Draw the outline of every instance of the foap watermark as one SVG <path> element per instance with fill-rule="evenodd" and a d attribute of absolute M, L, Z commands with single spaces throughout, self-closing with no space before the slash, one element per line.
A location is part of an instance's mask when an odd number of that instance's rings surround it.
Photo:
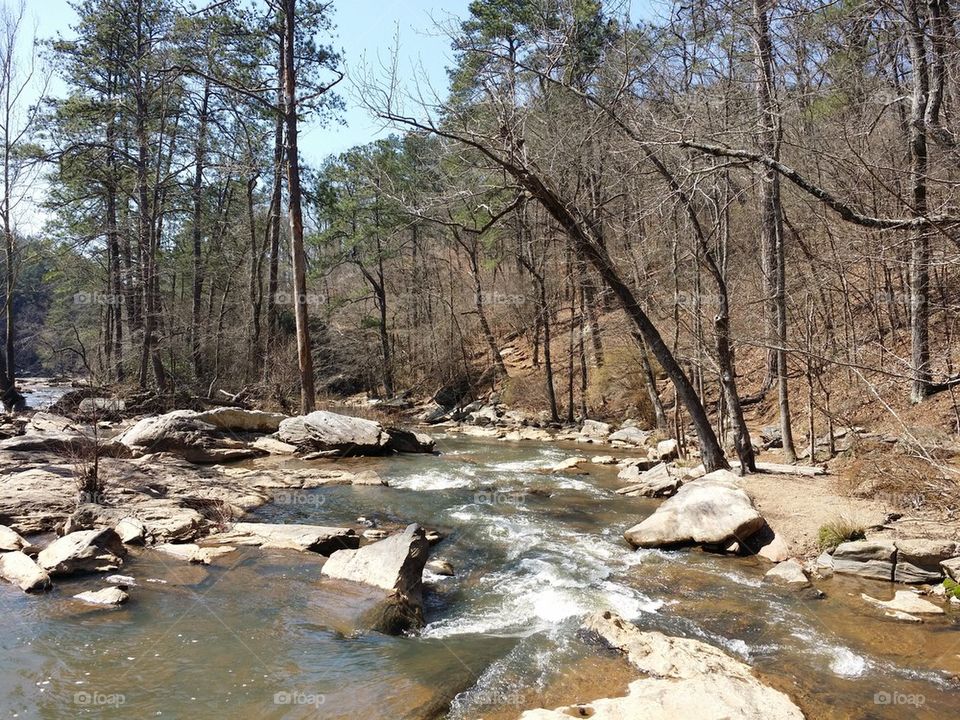
<path fill-rule="evenodd" d="M 318 708 L 325 703 L 325 695 L 318 693 L 293 689 L 295 690 L 282 691 L 276 692 L 273 697 L 273 701 L 275 705 L 311 706 Z"/>
<path fill-rule="evenodd" d="M 919 707 L 925 704 L 925 696 L 921 694 L 911 694 L 894 691 L 878 691 L 874 696 L 874 704 L 879 705 L 908 706 Z"/>
<path fill-rule="evenodd" d="M 117 294 L 97 292 L 79 291 L 74 294 L 72 299 L 75 306 L 119 305 L 121 301 L 121 296 Z"/>
<path fill-rule="evenodd" d="M 477 491 L 474 496 L 474 502 L 483 505 L 521 505 L 525 503 L 527 493 L 520 491 L 505 492 L 492 490 Z"/>
<path fill-rule="evenodd" d="M 472 699 L 480 706 L 498 707 L 510 705 L 519 706 L 524 704 L 524 699 L 522 694 L 516 691 L 490 690 L 480 690 L 472 694 Z"/>
<path fill-rule="evenodd" d="M 126 700 L 125 695 L 118 693 L 106 693 L 95 691 L 79 691 L 74 693 L 73 697 L 73 701 L 75 705 L 86 707 L 119 707 L 125 704 Z"/>
<path fill-rule="evenodd" d="M 512 294 L 499 291 L 483 291 L 481 295 L 482 302 L 488 306 L 521 306 L 527 304 L 528 300 L 523 294 Z"/>
<path fill-rule="evenodd" d="M 273 494 L 273 503 L 277 505 L 290 506 L 306 506 L 314 508 L 318 508 L 324 505 L 326 500 L 325 496 L 320 494 L 301 490 L 280 490 Z"/>
<path fill-rule="evenodd" d="M 315 306 L 323 304 L 324 300 L 323 296 L 313 293 L 305 293 L 299 294 L 281 291 L 275 294 L 275 303 L 279 306 L 293 306 L 300 304 L 311 306 Z"/>

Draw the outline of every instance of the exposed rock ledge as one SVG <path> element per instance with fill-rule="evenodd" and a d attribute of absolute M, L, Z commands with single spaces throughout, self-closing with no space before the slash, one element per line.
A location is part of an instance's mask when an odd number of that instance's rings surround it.
<path fill-rule="evenodd" d="M 571 717 L 590 717 L 596 720 L 614 720 L 626 718 L 642 718 L 646 720 L 675 720 L 679 718 L 697 718 L 701 720 L 803 720 L 804 714 L 785 694 L 764 684 L 755 677 L 750 667 L 715 647 L 696 640 L 670 637 L 658 632 L 645 632 L 609 611 L 588 617 L 582 629 L 626 655 L 629 662 L 644 676 L 632 682 L 625 697 L 597 700 L 585 704 L 548 710 L 544 709 L 530 710 L 520 716 L 522 720 L 567 720 Z"/>

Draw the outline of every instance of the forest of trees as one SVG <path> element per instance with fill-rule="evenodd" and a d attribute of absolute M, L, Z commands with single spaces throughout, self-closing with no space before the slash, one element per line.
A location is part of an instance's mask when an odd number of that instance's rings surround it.
<path fill-rule="evenodd" d="M 587 0 L 473 0 L 467 18 L 446 23 L 453 55 L 448 94 L 403 85 L 388 64 L 343 79 L 343 61 L 332 48 L 336 4 L 314 0 L 228 0 L 197 8 L 172 0 L 81 0 L 73 35 L 37 45 L 68 92 L 16 109 L 23 72 L 8 49 L 26 25 L 8 13 L 0 55 L 0 117 L 6 104 L 3 197 L 6 338 L 1 381 L 10 401 L 18 366 L 87 372 L 99 382 L 170 392 L 252 391 L 288 409 L 312 410 L 318 393 L 431 394 L 448 385 L 511 389 L 507 347 L 526 347 L 535 382 L 512 392 L 560 422 L 601 412 L 610 376 L 634 374 L 652 423 L 690 423 L 707 468 L 723 467 L 727 438 L 746 468 L 754 458 L 742 407 L 768 397 L 779 410 L 785 457 L 793 460 L 801 431 L 814 439 L 816 417 L 829 419 L 837 376 L 854 393 L 919 404 L 958 385 L 956 362 L 960 97 L 960 29 L 951 0 L 704 0 L 672 5 L 659 20 L 638 22 L 625 4 Z M 395 134 L 330 158 L 318 168 L 301 165 L 297 147 L 298 124 L 333 122 L 348 95 L 394 127 Z M 43 201 L 51 219 L 41 237 L 20 237 L 9 219 L 23 179 L 44 184 Z M 44 324 L 20 335 L 16 298 L 45 284 Z"/>

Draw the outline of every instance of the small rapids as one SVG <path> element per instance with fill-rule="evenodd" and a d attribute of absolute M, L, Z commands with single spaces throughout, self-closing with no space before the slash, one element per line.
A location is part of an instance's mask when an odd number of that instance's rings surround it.
<path fill-rule="evenodd" d="M 311 490 L 318 502 L 261 508 L 258 520 L 355 526 L 359 515 L 385 523 L 419 522 L 446 532 L 432 554 L 454 564 L 455 578 L 426 573 L 425 628 L 416 637 L 342 636 L 324 622 L 328 594 L 317 593 L 323 558 L 280 551 L 238 550 L 229 562 L 208 567 L 178 565 L 149 552 L 127 564 L 123 573 L 163 581 L 133 587 L 131 604 L 118 611 L 78 609 L 68 598 L 91 581 L 65 580 L 51 597 L 30 597 L 9 586 L 0 588 L 0 609 L 9 620 L 0 627 L 0 716 L 30 718 L 120 717 L 343 718 L 516 718 L 525 708 L 566 704 L 621 692 L 632 675 L 624 662 L 585 643 L 577 631 L 584 615 L 609 608 L 647 629 L 704 640 L 753 665 L 768 681 L 792 695 L 811 718 L 903 718 L 948 716 L 955 707 L 960 646 L 956 612 L 945 622 L 920 626 L 881 621 L 859 602 L 859 592 L 885 593 L 878 583 L 838 577 L 820 584 L 827 598 L 815 601 L 762 583 L 766 565 L 758 559 L 720 557 L 696 551 L 631 551 L 621 533 L 656 507 L 655 501 L 617 496 L 616 467 L 593 467 L 591 475 L 549 472 L 556 462 L 590 450 L 457 437 L 439 437 L 440 455 L 341 461 L 354 469 L 371 468 L 388 480 L 390 487 L 340 486 Z M 124 699 L 115 708 L 92 704 L 118 696 Z"/>

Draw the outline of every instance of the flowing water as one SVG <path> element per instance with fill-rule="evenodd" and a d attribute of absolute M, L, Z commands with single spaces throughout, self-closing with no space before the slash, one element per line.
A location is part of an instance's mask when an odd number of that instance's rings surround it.
<path fill-rule="evenodd" d="M 588 476 L 546 474 L 542 470 L 580 449 L 447 437 L 438 440 L 443 455 L 342 461 L 353 468 L 371 467 L 390 481 L 390 487 L 353 486 L 324 488 L 294 496 L 295 504 L 262 508 L 259 520 L 353 525 L 359 515 L 390 523 L 416 521 L 449 533 L 432 555 L 451 561 L 458 571 L 455 578 L 427 575 L 426 628 L 416 637 L 345 636 L 332 629 L 331 604 L 350 602 L 323 592 L 320 556 L 279 551 L 241 550 L 208 567 L 187 566 L 149 552 L 130 560 L 122 571 L 139 578 L 128 605 L 118 609 L 92 609 L 69 599 L 73 593 L 98 585 L 94 578 L 60 582 L 51 596 L 28 597 L 12 586 L 0 587 L 0 716 L 31 718 L 315 718 L 515 718 L 524 707 L 551 706 L 620 693 L 632 676 L 625 663 L 584 643 L 575 632 L 584 614 L 610 608 L 647 628 L 698 638 L 719 646 L 757 668 L 766 681 L 792 694 L 812 718 L 930 718 L 955 715 L 960 667 L 960 612 L 919 626 L 882 620 L 858 598 L 862 590 L 881 597 L 891 589 L 876 582 L 839 578 L 819 584 L 828 597 L 820 600 L 763 585 L 761 560 L 712 556 L 698 551 L 631 551 L 621 538 L 622 531 L 655 508 L 653 501 L 615 496 L 616 470 L 610 467 Z"/>

